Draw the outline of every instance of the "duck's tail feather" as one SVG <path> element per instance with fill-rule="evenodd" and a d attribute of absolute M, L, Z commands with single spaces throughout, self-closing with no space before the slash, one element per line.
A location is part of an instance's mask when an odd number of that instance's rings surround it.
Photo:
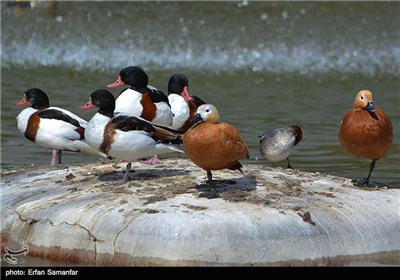
<path fill-rule="evenodd" d="M 244 175 L 245 175 L 242 168 L 243 168 L 242 164 L 239 162 L 237 162 L 232 166 L 227 169 L 233 170 L 237 170 L 239 171 Z"/>

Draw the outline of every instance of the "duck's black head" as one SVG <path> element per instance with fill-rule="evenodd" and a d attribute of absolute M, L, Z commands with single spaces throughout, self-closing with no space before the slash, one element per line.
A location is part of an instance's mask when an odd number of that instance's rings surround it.
<path fill-rule="evenodd" d="M 175 74 L 169 79 L 168 88 L 168 94 L 174 93 L 179 94 L 183 91 L 184 87 L 188 87 L 189 82 L 187 77 L 183 74 Z"/>
<path fill-rule="evenodd" d="M 49 108 L 49 99 L 46 93 L 40 89 L 36 88 L 32 88 L 30 89 L 29 89 L 24 92 L 26 100 L 31 103 L 32 107 L 35 109 L 42 109 Z"/>
<path fill-rule="evenodd" d="M 125 68 L 120 71 L 119 75 L 122 81 L 123 82 L 139 92 L 143 92 L 146 91 L 148 83 L 148 77 L 146 73 L 140 68 L 136 66 L 131 66 Z"/>
<path fill-rule="evenodd" d="M 98 111 L 99 113 L 109 117 L 112 119 L 115 108 L 115 98 L 108 90 L 100 89 L 91 93 L 89 102 L 79 108 L 82 110 L 87 110 L 94 107 L 98 107 L 99 109 Z"/>

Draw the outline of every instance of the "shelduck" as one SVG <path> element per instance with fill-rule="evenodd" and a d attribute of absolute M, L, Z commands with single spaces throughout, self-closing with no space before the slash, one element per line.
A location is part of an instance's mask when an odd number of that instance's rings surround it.
<path fill-rule="evenodd" d="M 175 74 L 169 79 L 168 88 L 168 97 L 171 108 L 173 115 L 173 122 L 171 127 L 174 129 L 184 133 L 192 126 L 194 125 L 193 119 L 196 113 L 198 107 L 206 103 L 203 100 L 196 96 L 190 96 L 188 88 L 189 86 L 189 82 L 187 76 L 183 74 Z"/>
<path fill-rule="evenodd" d="M 176 132 L 169 128 L 153 124 L 142 118 L 119 113 L 114 114 L 115 108 L 115 98 L 109 91 L 100 89 L 93 92 L 90 96 L 89 102 L 81 107 L 82 111 L 95 107 L 99 108 L 98 112 L 92 117 L 87 126 L 85 132 L 85 136 L 86 140 L 91 147 L 99 151 L 112 157 L 127 161 L 126 171 L 122 180 L 115 183 L 126 183 L 129 179 L 129 174 L 131 167 L 131 162 L 141 158 L 147 157 L 156 154 L 163 154 L 175 152 L 184 152 L 176 145 L 183 142 Z"/>
<path fill-rule="evenodd" d="M 87 122 L 73 113 L 61 108 L 55 107 L 50 107 L 49 103 L 49 99 L 46 93 L 40 89 L 36 88 L 32 88 L 25 91 L 23 99 L 15 104 L 18 106 L 24 106 L 31 103 L 31 107 L 24 109 L 17 117 L 17 124 L 18 130 L 22 133 L 24 137 L 42 147 L 53 149 L 51 164 L 53 166 L 62 162 L 62 151 L 66 151 L 81 152 L 90 155 L 102 155 L 98 151 L 92 148 L 85 142 L 84 133 Z"/>
<path fill-rule="evenodd" d="M 154 124 L 165 126 L 172 126 L 173 114 L 167 96 L 160 90 L 148 85 L 148 76 L 142 69 L 136 66 L 132 66 L 122 69 L 119 73 L 118 80 L 106 86 L 109 88 L 114 88 L 125 84 L 130 86 L 122 91 L 116 100 L 115 110 L 117 112 L 129 114 L 145 119 Z"/>

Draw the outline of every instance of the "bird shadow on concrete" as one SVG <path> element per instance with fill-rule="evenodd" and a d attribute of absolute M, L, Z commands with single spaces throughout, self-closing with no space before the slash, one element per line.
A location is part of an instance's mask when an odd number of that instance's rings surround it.
<path fill-rule="evenodd" d="M 165 178 L 179 176 L 183 176 L 188 175 L 191 171 L 180 169 L 162 169 L 156 168 L 152 169 L 147 169 L 130 170 L 129 181 L 127 182 L 136 181 L 145 181 Z M 121 171 L 112 171 L 106 172 L 99 174 L 98 179 L 101 181 L 108 182 L 118 180 L 122 180 L 123 176 L 124 176 L 125 170 Z"/>
<path fill-rule="evenodd" d="M 194 187 L 199 191 L 199 197 L 203 197 L 211 199 L 213 198 L 224 197 L 230 196 L 232 194 L 236 195 L 240 194 L 244 194 L 256 189 L 257 187 L 256 177 L 252 175 L 250 176 L 245 176 L 240 178 L 220 180 L 213 180 L 213 184 L 206 183 L 198 184 Z"/>

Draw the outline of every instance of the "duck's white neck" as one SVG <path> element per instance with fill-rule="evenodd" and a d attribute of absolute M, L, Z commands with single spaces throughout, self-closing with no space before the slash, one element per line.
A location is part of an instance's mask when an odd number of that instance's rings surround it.
<path fill-rule="evenodd" d="M 99 113 L 96 113 L 89 122 L 85 130 L 85 139 L 88 144 L 93 148 L 98 149 L 102 143 L 104 138 L 104 131 L 105 127 L 110 120 L 111 118 Z"/>
<path fill-rule="evenodd" d="M 131 114 L 135 116 L 139 116 L 141 115 L 143 111 L 143 107 L 140 103 L 140 101 L 143 95 L 141 93 L 134 90 L 130 88 L 129 88 L 120 94 L 120 95 L 116 100 L 115 112 L 119 112 L 124 113 Z"/>

